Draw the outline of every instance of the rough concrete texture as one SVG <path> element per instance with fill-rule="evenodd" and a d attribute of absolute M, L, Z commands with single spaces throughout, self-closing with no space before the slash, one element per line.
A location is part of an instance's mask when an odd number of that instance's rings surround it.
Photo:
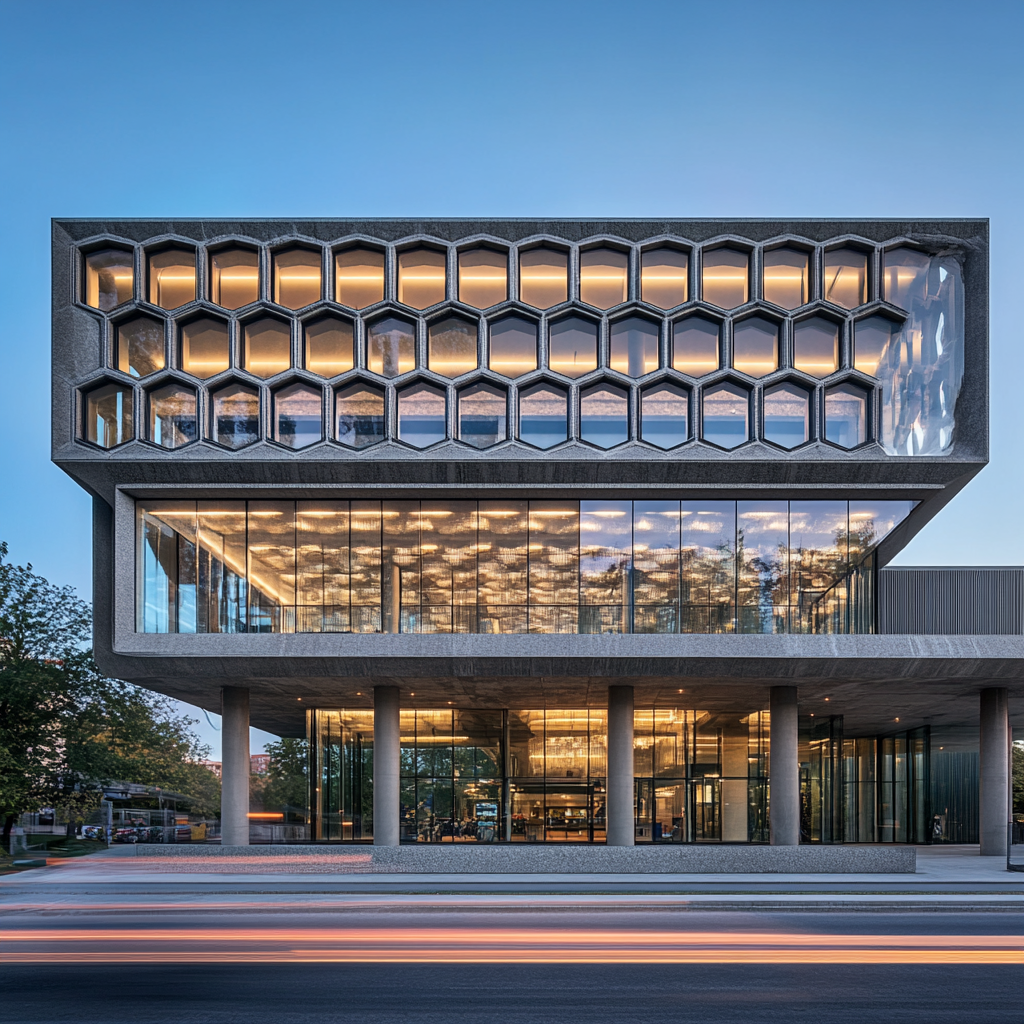
<path fill-rule="evenodd" d="M 433 846 L 376 847 L 368 846 L 275 846 L 225 847 L 213 845 L 135 846 L 135 856 L 192 859 L 227 857 L 292 858 L 290 872 L 459 873 L 573 874 L 577 873 L 692 874 L 757 873 L 845 874 L 908 873 L 916 872 L 916 849 L 904 846 L 809 846 L 787 847 L 751 846 L 668 846 L 644 847 L 495 845 L 481 846 L 444 844 Z"/>

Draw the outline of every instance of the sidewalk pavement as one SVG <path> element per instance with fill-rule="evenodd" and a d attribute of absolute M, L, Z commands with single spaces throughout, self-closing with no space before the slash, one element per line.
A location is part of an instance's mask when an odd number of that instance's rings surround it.
<path fill-rule="evenodd" d="M 1004 858 L 978 856 L 978 847 L 917 847 L 917 871 L 912 874 L 517 874 L 323 872 L 320 861 L 311 872 L 306 846 L 273 858 L 222 855 L 208 858 L 137 856 L 133 847 L 125 846 L 0 877 L 0 910 L 31 906 L 105 905 L 172 906 L 198 899 L 204 905 L 302 906 L 308 909 L 373 904 L 428 905 L 439 902 L 474 907 L 522 906 L 524 896 L 539 897 L 545 906 L 618 905 L 709 909 L 923 909 L 1024 911 L 1024 874 L 1006 871 Z"/>

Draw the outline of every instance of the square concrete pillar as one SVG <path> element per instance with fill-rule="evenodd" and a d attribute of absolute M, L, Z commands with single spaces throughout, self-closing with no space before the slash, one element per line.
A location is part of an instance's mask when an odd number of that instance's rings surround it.
<path fill-rule="evenodd" d="M 980 691 L 979 765 L 980 773 L 979 828 L 980 852 L 981 856 L 1005 856 L 1007 851 L 1007 838 L 1010 778 L 1009 768 L 1011 752 L 1008 748 L 1009 725 L 1008 718 L 1008 690 L 1004 688 L 990 688 Z"/>
<path fill-rule="evenodd" d="M 398 686 L 376 686 L 374 691 L 373 808 L 373 842 L 375 846 L 400 846 L 400 703 Z"/>
<path fill-rule="evenodd" d="M 771 845 L 795 846 L 800 844 L 800 813 L 797 687 L 777 686 L 770 689 L 770 724 L 769 815 Z"/>
<path fill-rule="evenodd" d="M 614 846 L 633 846 L 635 841 L 634 727 L 634 688 L 627 685 L 615 685 L 608 688 L 607 750 L 606 844 Z"/>

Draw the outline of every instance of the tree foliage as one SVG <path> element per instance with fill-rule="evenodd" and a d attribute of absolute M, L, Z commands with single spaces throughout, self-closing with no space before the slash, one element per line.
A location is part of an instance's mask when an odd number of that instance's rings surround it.
<path fill-rule="evenodd" d="M 107 678 L 97 669 L 88 646 L 91 630 L 91 610 L 69 587 L 55 587 L 27 566 L 12 565 L 7 559 L 7 545 L 0 542 L 0 812 L 3 816 L 5 842 L 17 814 L 52 806 L 73 822 L 100 803 L 103 785 L 116 781 L 152 785 L 186 795 L 201 813 L 217 813 L 220 788 L 211 773 L 196 762 L 206 753 L 190 730 L 192 721 L 172 713 L 170 702 L 124 682 Z"/>
<path fill-rule="evenodd" d="M 307 743 L 304 738 L 285 738 L 266 745 L 266 752 L 271 756 L 266 776 L 251 776 L 251 798 L 254 805 L 265 811 L 279 811 L 285 813 L 285 819 L 304 818 L 308 796 L 307 783 Z"/>

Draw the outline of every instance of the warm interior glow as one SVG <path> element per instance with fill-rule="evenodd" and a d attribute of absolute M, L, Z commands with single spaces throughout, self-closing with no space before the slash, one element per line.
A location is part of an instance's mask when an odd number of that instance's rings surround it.
<path fill-rule="evenodd" d="M 641 296 L 643 301 L 664 309 L 669 309 L 688 301 L 688 254 L 675 250 L 661 249 L 644 252 L 641 257 Z"/>
<path fill-rule="evenodd" d="M 821 317 L 815 317 L 795 325 L 794 332 L 794 365 L 797 369 L 821 379 L 838 370 L 839 352 L 839 330 L 838 325 Z"/>
<path fill-rule="evenodd" d="M 342 251 L 335 255 L 335 300 L 340 304 L 356 309 L 362 309 L 383 300 L 385 289 L 385 269 L 384 254 L 377 251 L 357 248 Z"/>
<path fill-rule="evenodd" d="M 165 309 L 175 309 L 196 299 L 196 282 L 195 255 L 192 251 L 176 250 L 169 250 L 149 256 L 149 298 L 150 302 Z"/>
<path fill-rule="evenodd" d="M 867 299 L 867 255 L 858 251 L 842 249 L 826 252 L 824 259 L 824 279 L 823 290 L 825 300 L 847 309 L 852 309 L 865 303 Z"/>
<path fill-rule="evenodd" d="M 722 249 L 703 253 L 702 286 L 702 296 L 704 301 L 724 309 L 730 309 L 744 304 L 748 299 L 748 272 L 749 256 L 745 253 L 729 249 Z"/>
<path fill-rule="evenodd" d="M 398 301 L 417 309 L 424 309 L 444 301 L 446 280 L 446 258 L 444 253 L 426 249 L 416 249 L 400 253 L 398 257 Z"/>
<path fill-rule="evenodd" d="M 696 317 L 691 317 L 673 324 L 673 339 L 672 362 L 673 368 L 694 377 L 698 377 L 713 372 L 719 368 L 720 363 L 719 326 L 716 322 Z"/>
<path fill-rule="evenodd" d="M 488 365 L 491 370 L 510 378 L 518 377 L 537 368 L 537 327 L 535 323 L 518 317 L 509 317 L 490 324 L 489 351 Z"/>
<path fill-rule="evenodd" d="M 783 248 L 765 252 L 763 260 L 763 295 L 765 300 L 786 309 L 794 309 L 808 302 L 809 268 L 809 257 L 807 253 L 791 249 Z"/>
<path fill-rule="evenodd" d="M 428 334 L 428 365 L 431 370 L 449 378 L 453 378 L 477 368 L 478 362 L 476 324 L 456 318 L 451 318 L 430 326 Z"/>
<path fill-rule="evenodd" d="M 181 329 L 180 351 L 181 357 L 181 367 L 184 372 L 203 379 L 210 377 L 228 368 L 230 350 L 227 324 L 211 319 L 203 319 L 184 325 Z"/>
<path fill-rule="evenodd" d="M 227 250 L 214 253 L 210 258 L 211 282 L 211 300 L 216 304 L 228 309 L 236 309 L 258 300 L 259 296 L 259 277 L 258 254 L 247 250 Z"/>
<path fill-rule="evenodd" d="M 105 250 L 87 254 L 85 258 L 85 301 L 87 305 L 106 311 L 130 300 L 133 295 L 134 275 L 132 253 L 121 250 Z"/>
<path fill-rule="evenodd" d="M 299 309 L 319 301 L 321 297 L 321 256 L 319 252 L 301 249 L 294 249 L 274 254 L 274 301 L 280 305 L 290 309 Z"/>
<path fill-rule="evenodd" d="M 305 338 L 305 369 L 324 377 L 333 377 L 354 367 L 353 346 L 353 330 L 351 324 L 340 319 L 326 318 L 306 325 L 304 332 Z"/>
<path fill-rule="evenodd" d="M 628 296 L 628 257 L 626 253 L 605 249 L 583 251 L 580 257 L 580 297 L 582 301 L 601 309 L 607 309 L 625 302 Z"/>
<path fill-rule="evenodd" d="M 482 309 L 504 302 L 508 296 L 508 259 L 507 254 L 481 248 L 460 252 L 458 265 L 459 285 L 459 300 L 468 305 Z"/>
<path fill-rule="evenodd" d="M 270 318 L 266 318 L 244 325 L 244 348 L 243 365 L 250 373 L 263 378 L 269 378 L 291 367 L 291 336 L 289 324 Z"/>
<path fill-rule="evenodd" d="M 754 377 L 760 377 L 772 372 L 778 367 L 778 329 L 775 324 L 760 318 L 754 318 L 735 325 L 733 337 L 733 365 L 735 369 Z"/>
<path fill-rule="evenodd" d="M 552 370 L 572 378 L 576 378 L 596 368 L 597 364 L 597 326 L 580 318 L 571 318 L 551 325 L 549 329 L 549 365 Z"/>
<path fill-rule="evenodd" d="M 520 298 L 522 302 L 540 309 L 547 309 L 566 301 L 568 296 L 568 258 L 566 253 L 546 248 L 539 248 L 520 253 L 519 261 L 520 283 Z"/>

